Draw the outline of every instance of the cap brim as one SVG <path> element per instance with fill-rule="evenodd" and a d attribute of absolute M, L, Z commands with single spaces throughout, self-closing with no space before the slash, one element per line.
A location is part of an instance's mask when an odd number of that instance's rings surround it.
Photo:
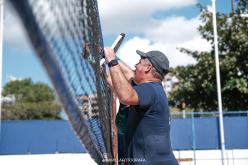
<path fill-rule="evenodd" d="M 136 49 L 136 53 L 142 57 L 147 57 L 147 54 L 141 51 L 137 50 Z"/>

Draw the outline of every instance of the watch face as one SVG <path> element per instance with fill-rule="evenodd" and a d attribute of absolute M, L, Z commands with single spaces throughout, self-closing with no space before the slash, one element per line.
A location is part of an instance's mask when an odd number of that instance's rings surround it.
<path fill-rule="evenodd" d="M 111 61 L 108 63 L 109 68 L 110 67 L 114 66 L 118 64 L 118 60 L 115 59 Z"/>

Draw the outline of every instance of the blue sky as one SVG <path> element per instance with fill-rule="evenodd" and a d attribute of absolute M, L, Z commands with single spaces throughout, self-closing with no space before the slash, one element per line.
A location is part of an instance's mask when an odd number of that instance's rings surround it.
<path fill-rule="evenodd" d="M 125 41 L 119 51 L 118 56 L 132 66 L 136 63 L 139 57 L 136 55 L 135 50 L 138 49 L 145 51 L 153 49 L 158 49 L 164 52 L 169 58 L 171 62 L 171 66 L 186 65 L 194 62 L 191 58 L 184 54 L 180 54 L 176 48 L 179 47 L 184 47 L 192 49 L 207 51 L 210 47 L 208 43 L 202 39 L 196 29 L 200 25 L 199 16 L 199 10 L 196 6 L 196 2 L 205 5 L 211 6 L 211 0 L 155 0 L 147 2 L 144 0 L 132 0 L 132 3 L 125 0 L 98 0 L 103 37 L 105 46 L 110 46 L 118 34 L 122 32 L 126 33 Z M 34 82 L 40 81 L 51 84 L 41 64 L 35 55 L 25 36 L 25 34 L 19 21 L 9 6 L 5 4 L 4 15 L 4 33 L 2 81 L 4 86 L 9 78 L 14 79 L 21 79 L 31 77 Z M 224 12 L 229 12 L 231 9 L 231 0 L 217 0 L 217 11 Z"/>

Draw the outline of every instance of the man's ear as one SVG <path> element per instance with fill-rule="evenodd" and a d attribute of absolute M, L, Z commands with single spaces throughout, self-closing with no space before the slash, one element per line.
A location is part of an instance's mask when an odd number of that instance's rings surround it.
<path fill-rule="evenodd" d="M 152 65 L 150 64 L 148 65 L 147 66 L 145 72 L 146 73 L 150 72 L 152 69 Z"/>

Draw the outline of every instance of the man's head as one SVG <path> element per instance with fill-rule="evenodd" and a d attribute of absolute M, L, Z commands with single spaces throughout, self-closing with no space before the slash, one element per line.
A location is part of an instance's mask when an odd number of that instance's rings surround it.
<path fill-rule="evenodd" d="M 136 75 L 137 81 L 143 81 L 141 80 L 148 77 L 150 73 L 153 77 L 162 80 L 164 77 L 169 71 L 169 62 L 167 58 L 162 52 L 158 51 L 150 51 L 146 53 L 138 50 L 136 51 L 141 57 L 141 58 L 138 64 L 136 64 Z"/>
<path fill-rule="evenodd" d="M 161 76 L 165 76 L 169 71 L 169 61 L 166 56 L 162 52 L 158 51 L 150 51 L 146 53 L 142 52 L 143 51 L 136 50 L 137 54 L 138 54 L 142 57 L 140 58 L 146 58 L 150 61 L 153 66 Z"/>

